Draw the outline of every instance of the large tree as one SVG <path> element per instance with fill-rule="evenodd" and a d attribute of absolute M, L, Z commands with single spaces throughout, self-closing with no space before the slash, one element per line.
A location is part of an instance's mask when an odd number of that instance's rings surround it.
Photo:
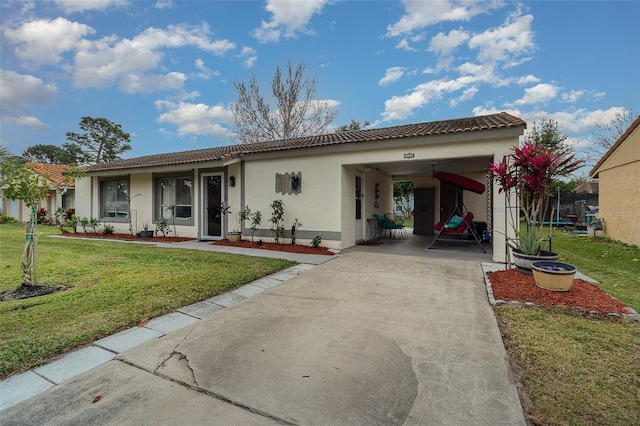
<path fill-rule="evenodd" d="M 121 154 L 131 149 L 130 142 L 130 135 L 122 130 L 122 126 L 104 118 L 82 117 L 78 127 L 85 132 L 81 134 L 70 132 L 66 133 L 67 139 L 73 144 L 79 147 L 82 152 L 81 162 L 87 164 L 94 164 L 111 161 L 121 158 Z"/>
<path fill-rule="evenodd" d="M 340 132 L 355 131 L 363 129 L 370 125 L 370 122 L 369 122 L 365 120 L 362 124 L 358 121 L 353 118 L 352 118 L 350 123 L 346 125 L 344 125 L 337 127 L 335 131 L 336 133 Z"/>
<path fill-rule="evenodd" d="M 568 137 L 560 132 L 557 121 L 549 119 L 544 119 L 538 124 L 534 123 L 531 130 L 528 134 L 528 139 L 531 141 L 542 145 L 551 152 L 557 154 L 571 154 L 575 152 L 574 148 L 566 142 Z"/>
<path fill-rule="evenodd" d="M 593 144 L 588 149 L 586 156 L 589 163 L 594 164 L 598 162 L 610 148 L 622 135 L 636 118 L 632 109 L 617 112 L 612 120 L 607 123 L 600 123 L 596 124 L 596 129 L 592 133 L 594 140 Z"/>
<path fill-rule="evenodd" d="M 251 77 L 249 85 L 235 81 L 234 85 L 238 93 L 238 100 L 232 107 L 233 116 L 237 130 L 236 139 L 242 144 L 264 141 L 285 139 L 320 134 L 324 132 L 335 118 L 338 110 L 328 102 L 315 99 L 317 81 L 316 77 L 310 78 L 304 76 L 305 65 L 301 62 L 294 71 L 290 60 L 285 75 L 278 66 L 272 81 L 272 93 L 275 103 L 275 109 L 272 109 L 261 93 L 255 75 Z"/>
<path fill-rule="evenodd" d="M 56 164 L 61 165 L 78 164 L 83 158 L 83 153 L 81 148 L 77 145 L 69 143 L 66 143 L 60 146 L 49 144 L 38 144 L 30 147 L 22 153 L 22 156 L 25 160 L 37 163 Z"/>

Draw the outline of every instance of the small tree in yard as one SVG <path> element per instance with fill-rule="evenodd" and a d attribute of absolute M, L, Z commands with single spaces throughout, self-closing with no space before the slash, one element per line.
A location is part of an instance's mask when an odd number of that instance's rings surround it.
<path fill-rule="evenodd" d="M 270 206 L 272 209 L 272 215 L 270 221 L 272 224 L 271 230 L 274 236 L 274 240 L 276 244 L 280 244 L 280 237 L 284 237 L 284 204 L 282 200 L 274 200 Z"/>
<path fill-rule="evenodd" d="M 21 260 L 21 266 L 24 277 L 24 284 L 30 286 L 37 286 L 37 237 L 38 205 L 40 201 L 48 196 L 50 188 L 50 181 L 27 166 L 15 167 L 9 164 L 2 164 L 2 179 L 4 196 L 12 200 L 20 200 L 30 209 L 31 213 L 26 232 L 26 239 Z M 72 167 L 66 175 L 68 180 L 82 177 L 86 171 Z"/>
<path fill-rule="evenodd" d="M 29 285 L 37 285 L 37 235 L 38 207 L 39 201 L 45 198 L 49 192 L 49 182 L 46 178 L 24 165 L 13 170 L 5 165 L 3 165 L 2 172 L 2 178 L 4 185 L 3 192 L 6 197 L 12 200 L 21 200 L 31 211 L 30 217 L 26 231 L 26 239 L 20 264 L 24 275 L 24 284 Z"/>

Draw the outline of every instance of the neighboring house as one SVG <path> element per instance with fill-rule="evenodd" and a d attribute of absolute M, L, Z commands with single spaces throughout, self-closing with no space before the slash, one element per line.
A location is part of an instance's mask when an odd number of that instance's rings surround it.
<path fill-rule="evenodd" d="M 604 235 L 623 242 L 640 246 L 640 199 L 638 195 L 640 191 L 640 115 L 602 157 L 590 172 L 591 178 L 598 178 L 599 186 L 599 210 L 598 217 L 604 219 Z"/>
<path fill-rule="evenodd" d="M 92 166 L 85 177 L 77 182 L 78 200 L 75 211 L 81 216 L 99 218 L 102 222 L 112 224 L 117 232 L 129 233 L 129 221 L 134 232 L 141 231 L 141 224 L 164 216 L 175 222 L 178 235 L 207 240 L 221 239 L 236 227 L 236 212 L 245 205 L 262 212 L 262 223 L 255 235 L 259 238 L 271 238 L 271 202 L 283 199 L 285 210 L 285 229 L 289 230 L 296 218 L 304 224 L 296 233 L 298 243 L 305 244 L 321 233 L 323 246 L 344 249 L 368 238 L 368 220 L 374 215 L 394 211 L 393 181 L 414 180 L 414 188 L 435 188 L 436 194 L 430 207 L 436 220 L 450 212 L 451 197 L 445 197 L 438 180 L 433 178 L 433 173 L 440 170 L 464 175 L 486 183 L 488 163 L 500 160 L 518 142 L 527 124 L 523 120 L 505 113 L 492 115 L 346 132 L 243 145 L 237 145 L 146 156 L 103 163 Z M 474 212 L 477 220 L 493 223 L 497 232 L 504 236 L 504 194 L 489 190 L 482 195 L 464 193 L 464 204 Z M 504 260 L 505 241 L 496 234 L 494 241 L 494 260 Z M 229 205 L 232 213 L 226 216 L 220 214 L 221 205 Z M 299 185 L 295 189 L 291 175 L 299 176 Z M 250 224 L 245 221 L 242 231 L 248 236 Z"/>
<path fill-rule="evenodd" d="M 68 180 L 64 174 L 69 166 L 38 163 L 34 163 L 28 162 L 27 166 L 48 180 L 50 185 L 50 190 L 46 199 L 40 201 L 38 208 L 45 208 L 47 212 L 47 217 L 51 218 L 59 206 L 66 210 L 74 208 L 75 200 L 75 184 L 73 179 Z M 28 222 L 30 215 L 30 210 L 24 203 L 17 200 L 11 200 L 3 196 L 0 187 L 0 205 L 3 213 L 12 217 L 21 222 Z"/>

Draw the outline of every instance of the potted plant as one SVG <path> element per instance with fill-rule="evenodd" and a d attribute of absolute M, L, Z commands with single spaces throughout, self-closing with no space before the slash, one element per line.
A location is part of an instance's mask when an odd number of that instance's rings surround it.
<path fill-rule="evenodd" d="M 150 224 L 150 221 L 144 221 L 143 224 L 143 229 L 140 233 L 140 236 L 143 238 L 152 238 L 154 235 L 154 230 L 150 230 L 149 228 Z"/>
<path fill-rule="evenodd" d="M 560 262 L 552 261 L 537 261 L 532 263 L 532 267 L 534 279 L 536 286 L 547 290 L 558 291 L 568 291 L 571 289 L 576 271 L 576 266 Z"/>
<path fill-rule="evenodd" d="M 501 162 L 490 164 L 489 170 L 491 178 L 497 183 L 500 192 L 505 192 L 507 208 L 509 212 L 509 221 L 516 239 L 509 239 L 508 243 L 512 250 L 515 265 L 520 272 L 532 274 L 531 263 L 538 260 L 554 260 L 558 259 L 558 254 L 550 251 L 542 250 L 544 239 L 542 234 L 545 215 L 549 206 L 550 188 L 554 179 L 569 174 L 581 166 L 582 162 L 574 160 L 574 155 L 566 151 L 552 151 L 541 143 L 527 141 L 523 143 L 522 147 L 512 147 L 513 153 L 510 157 L 504 156 Z M 525 220 L 525 231 L 520 233 L 520 216 L 514 213 L 511 204 L 515 197 Z M 548 239 L 550 243 L 551 231 L 550 226 Z"/>
<path fill-rule="evenodd" d="M 227 239 L 231 242 L 239 242 L 241 239 L 241 232 L 236 229 L 232 229 L 234 230 L 227 232 Z M 226 205 L 222 204 L 220 208 L 220 213 L 226 217 L 227 215 L 231 213 L 229 205 Z"/>

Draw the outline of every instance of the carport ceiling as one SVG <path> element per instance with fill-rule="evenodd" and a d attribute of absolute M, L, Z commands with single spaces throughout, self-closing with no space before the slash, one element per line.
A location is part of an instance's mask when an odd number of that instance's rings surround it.
<path fill-rule="evenodd" d="M 493 159 L 492 157 L 481 157 L 455 158 L 432 160 L 419 160 L 407 159 L 402 161 L 366 164 L 367 168 L 376 169 L 392 177 L 396 180 L 403 178 L 428 176 L 437 171 L 442 171 L 460 174 L 465 174 L 485 171 Z"/>

